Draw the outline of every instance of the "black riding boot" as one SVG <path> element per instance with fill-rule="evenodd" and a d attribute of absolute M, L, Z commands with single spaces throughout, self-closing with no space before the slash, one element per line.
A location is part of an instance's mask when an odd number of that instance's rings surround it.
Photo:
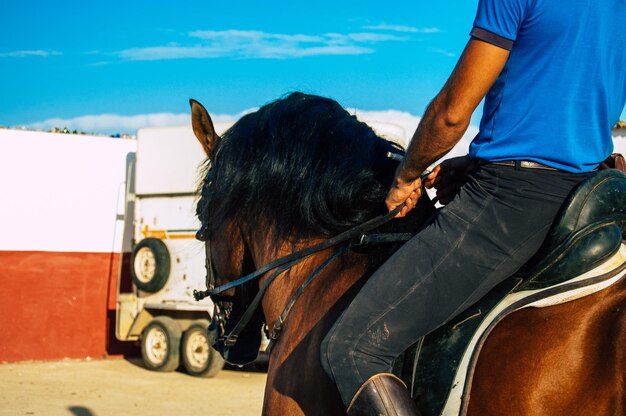
<path fill-rule="evenodd" d="M 367 380 L 360 388 L 352 400 L 347 411 L 347 416 L 419 416 L 420 414 L 405 385 L 400 379 L 391 374 L 382 373 L 374 376 Z"/>

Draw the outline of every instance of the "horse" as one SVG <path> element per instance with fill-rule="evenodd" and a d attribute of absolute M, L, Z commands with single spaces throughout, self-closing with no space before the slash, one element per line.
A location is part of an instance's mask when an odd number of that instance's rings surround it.
<path fill-rule="evenodd" d="M 224 292 L 212 297 L 216 305 L 212 326 L 232 331 L 240 317 L 247 316 L 246 328 L 231 340 L 222 339 L 221 350 L 231 348 L 230 362 L 241 363 L 255 359 L 264 322 L 273 331 L 263 408 L 263 415 L 340 415 L 346 412 L 335 385 L 320 366 L 320 342 L 372 272 L 393 252 L 400 242 L 371 246 L 355 244 L 323 245 L 335 237 L 386 214 L 384 199 L 395 173 L 402 148 L 380 137 L 331 99 L 294 92 L 243 117 L 221 137 L 216 134 L 210 116 L 201 104 L 191 99 L 193 129 L 208 159 L 201 172 L 202 181 L 197 213 L 202 226 L 197 237 L 206 242 L 209 289 L 226 284 Z M 614 284 L 601 291 L 568 302 L 542 308 L 526 308 L 512 313 L 500 320 L 484 339 L 464 396 L 466 403 L 460 413 L 471 415 L 626 415 L 626 279 L 620 277 Z M 384 224 L 388 232 L 415 231 L 437 209 L 424 195 L 409 217 Z M 242 276 L 253 274 L 259 279 L 229 286 Z M 244 308 L 253 304 L 254 314 Z"/>

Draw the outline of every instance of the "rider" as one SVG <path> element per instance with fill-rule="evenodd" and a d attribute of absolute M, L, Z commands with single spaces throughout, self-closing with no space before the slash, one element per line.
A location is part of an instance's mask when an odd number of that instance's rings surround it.
<path fill-rule="evenodd" d="M 539 249 L 566 196 L 612 152 L 611 130 L 626 102 L 626 3 L 622 0 L 576 0 L 566 3 L 556 0 L 480 0 L 469 43 L 441 92 L 430 103 L 415 133 L 385 202 L 390 210 L 405 202 L 401 217 L 414 207 L 421 192 L 421 174 L 461 139 L 479 102 L 486 97 L 479 133 L 471 143 L 468 156 L 445 161 L 434 169 L 423 184 L 437 189 L 439 201 L 445 205 L 415 237 L 403 246 L 371 277 L 325 338 L 321 350 L 322 365 L 337 386 L 349 414 L 389 414 L 384 405 L 393 401 L 397 414 L 418 414 L 408 392 L 400 380 L 389 374 L 394 359 L 421 337 L 442 325 L 484 296 L 492 288 L 519 269 Z"/>

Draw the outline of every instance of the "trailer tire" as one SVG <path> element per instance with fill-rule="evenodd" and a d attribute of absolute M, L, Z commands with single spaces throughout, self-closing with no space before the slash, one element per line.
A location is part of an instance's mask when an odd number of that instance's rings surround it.
<path fill-rule="evenodd" d="M 147 238 L 142 240 L 133 248 L 131 256 L 131 273 L 132 279 L 138 289 L 146 292 L 153 293 L 158 291 L 164 287 L 169 277 L 171 265 L 169 250 L 163 241 L 155 238 Z"/>
<path fill-rule="evenodd" d="M 210 322 L 206 320 L 197 320 L 190 325 L 188 329 L 184 332 L 181 348 L 181 352 L 183 365 L 188 373 L 193 376 L 204 377 L 213 377 L 219 373 L 224 366 L 224 360 L 219 353 L 209 344 L 207 331 Z"/>
<path fill-rule="evenodd" d="M 180 364 L 179 354 L 181 341 L 181 336 L 182 332 L 180 326 L 174 319 L 164 316 L 159 316 L 151 321 L 144 329 L 141 336 L 141 349 L 143 361 L 147 368 L 154 371 L 169 372 L 178 368 Z"/>

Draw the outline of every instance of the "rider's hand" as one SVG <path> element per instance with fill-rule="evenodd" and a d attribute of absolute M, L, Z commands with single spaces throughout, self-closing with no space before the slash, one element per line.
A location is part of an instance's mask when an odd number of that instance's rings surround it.
<path fill-rule="evenodd" d="M 425 188 L 435 188 L 437 197 L 442 206 L 448 204 L 458 192 L 460 188 L 465 182 L 466 175 L 473 166 L 473 161 L 467 156 L 462 156 L 445 160 L 439 165 L 429 174 L 424 182 Z"/>
<path fill-rule="evenodd" d="M 421 194 L 421 179 L 419 178 L 411 182 L 405 182 L 396 176 L 393 184 L 386 198 L 385 202 L 389 210 L 392 211 L 399 205 L 405 202 L 405 206 L 402 209 L 396 216 L 396 218 L 400 218 L 406 216 L 406 214 L 414 208 Z"/>

